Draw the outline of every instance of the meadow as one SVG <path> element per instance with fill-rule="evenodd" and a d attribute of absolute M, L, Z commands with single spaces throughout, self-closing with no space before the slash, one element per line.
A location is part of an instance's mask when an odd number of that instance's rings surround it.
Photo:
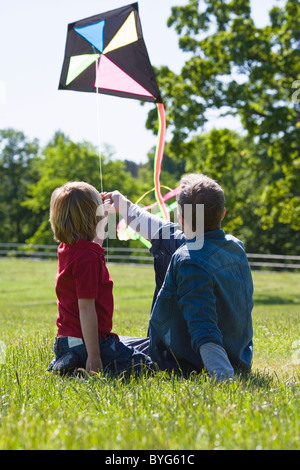
<path fill-rule="evenodd" d="M 124 378 L 105 378 L 98 375 L 82 380 L 75 378 L 63 378 L 45 371 L 53 356 L 53 342 L 55 334 L 56 304 L 54 287 L 57 264 L 55 260 L 45 261 L 7 258 L 0 261 L 0 450 L 113 450 L 210 450 L 214 449 L 235 450 L 300 450 L 300 273 L 270 273 L 254 272 L 255 304 L 253 313 L 254 335 L 254 356 L 252 373 L 245 377 L 236 377 L 230 382 L 218 384 L 205 374 L 185 377 L 158 371 L 156 375 Z M 146 336 L 154 283 L 152 267 L 108 264 L 114 283 L 115 305 L 114 333 Z"/>

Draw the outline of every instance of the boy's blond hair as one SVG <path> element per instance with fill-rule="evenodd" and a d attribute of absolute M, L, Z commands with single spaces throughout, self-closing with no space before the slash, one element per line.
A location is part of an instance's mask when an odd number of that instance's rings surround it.
<path fill-rule="evenodd" d="M 51 197 L 50 206 L 50 222 L 54 235 L 56 241 L 68 244 L 73 244 L 79 239 L 85 239 L 91 241 L 96 237 L 96 229 L 97 225 L 104 215 L 103 203 L 100 193 L 91 185 L 85 182 L 69 182 L 54 190 Z"/>

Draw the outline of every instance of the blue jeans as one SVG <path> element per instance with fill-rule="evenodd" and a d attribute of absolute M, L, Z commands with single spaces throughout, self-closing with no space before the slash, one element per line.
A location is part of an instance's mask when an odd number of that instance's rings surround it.
<path fill-rule="evenodd" d="M 133 347 L 127 346 L 120 341 L 114 336 L 110 336 L 106 338 L 101 338 L 99 344 L 102 363 L 105 374 L 116 374 L 128 371 L 129 372 L 134 371 L 138 372 L 146 367 L 152 369 L 153 364 L 150 358 Z M 62 360 L 65 361 L 63 365 L 65 369 L 60 367 L 59 370 L 62 373 L 69 371 L 76 368 L 85 368 L 87 357 L 87 351 L 84 343 L 80 344 L 80 339 L 67 337 L 55 337 L 54 349 L 55 358 L 48 367 L 48 370 L 56 369 L 55 364 Z"/>

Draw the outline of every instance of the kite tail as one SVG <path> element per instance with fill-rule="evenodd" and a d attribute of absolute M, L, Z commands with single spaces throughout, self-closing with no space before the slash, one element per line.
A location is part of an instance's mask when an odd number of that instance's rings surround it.
<path fill-rule="evenodd" d="M 166 126 L 165 112 L 163 103 L 157 103 L 156 105 L 157 107 L 159 122 L 158 140 L 156 150 L 154 162 L 154 175 L 155 195 L 156 199 L 164 217 L 166 220 L 170 220 L 170 216 L 168 211 L 164 200 L 161 193 L 160 179 L 161 165 L 163 157 L 164 151 L 165 140 Z"/>

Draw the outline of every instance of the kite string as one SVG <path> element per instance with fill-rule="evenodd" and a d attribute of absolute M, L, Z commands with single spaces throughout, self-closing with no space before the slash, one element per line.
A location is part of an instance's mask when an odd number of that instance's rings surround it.
<path fill-rule="evenodd" d="M 102 164 L 101 143 L 100 122 L 100 111 L 99 100 L 98 79 L 98 62 L 97 57 L 95 61 L 96 73 L 96 81 L 95 85 L 96 91 L 96 106 L 97 122 L 98 142 L 98 149 L 99 165 L 100 181 L 100 185 L 101 193 L 103 193 L 103 179 Z"/>
<path fill-rule="evenodd" d="M 99 98 L 98 81 L 98 61 L 96 58 L 95 62 L 96 72 L 96 81 L 95 85 L 96 91 L 96 108 L 97 120 L 98 142 L 98 150 L 99 162 L 100 184 L 100 188 L 102 194 L 104 192 L 103 183 L 102 159 L 101 146 L 101 142 L 100 121 L 100 102 Z M 108 235 L 107 233 L 106 240 L 106 262 L 107 264 L 109 260 L 108 257 Z M 95 48 L 94 51 L 96 53 Z"/>

